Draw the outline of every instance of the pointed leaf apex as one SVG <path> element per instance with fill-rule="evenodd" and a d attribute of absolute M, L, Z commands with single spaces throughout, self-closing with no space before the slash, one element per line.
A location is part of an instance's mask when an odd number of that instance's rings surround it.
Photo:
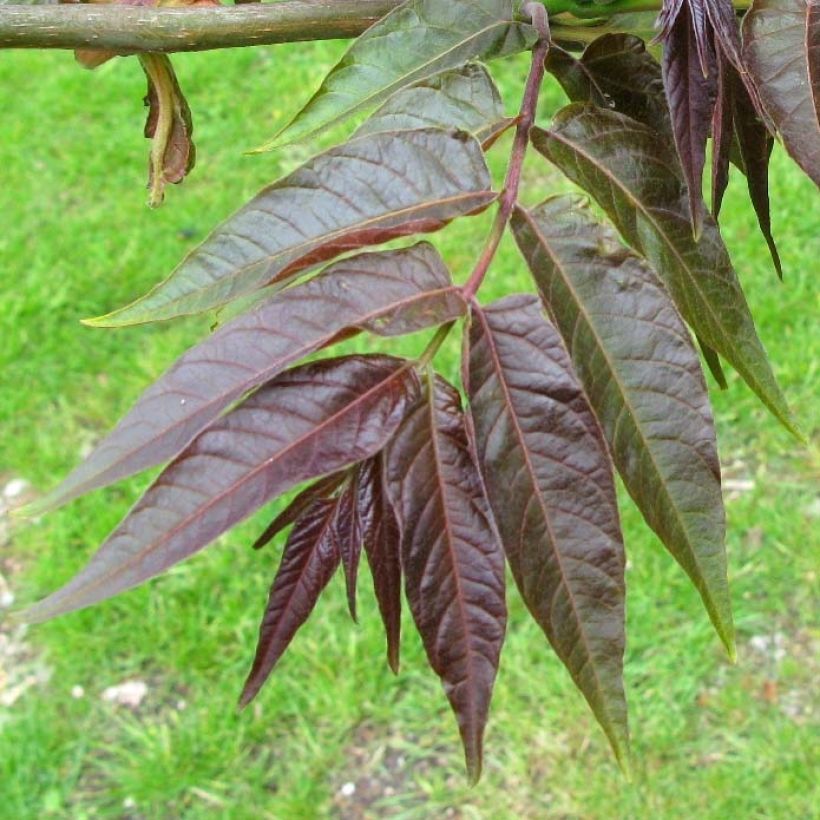
<path fill-rule="evenodd" d="M 468 785 L 471 787 L 475 787 L 480 780 L 482 772 L 482 764 L 481 753 L 479 749 L 477 758 L 472 758 L 465 747 L 466 766 Z"/>
<path fill-rule="evenodd" d="M 130 319 L 128 316 L 132 307 L 139 304 L 142 300 L 141 298 L 129 304 L 103 315 L 83 319 L 79 320 L 82 325 L 95 328 L 112 328 L 143 324 L 151 320 L 146 318 Z"/>
<path fill-rule="evenodd" d="M 616 758 L 620 769 L 625 780 L 631 785 L 634 781 L 634 776 L 632 767 L 630 747 L 629 749 L 628 745 L 623 753 L 616 752 Z"/>

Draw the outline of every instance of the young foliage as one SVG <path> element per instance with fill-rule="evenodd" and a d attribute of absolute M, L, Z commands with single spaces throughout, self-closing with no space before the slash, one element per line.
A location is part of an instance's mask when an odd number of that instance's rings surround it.
<path fill-rule="evenodd" d="M 320 88 L 293 121 L 281 131 L 267 147 L 295 141 L 342 121 L 359 111 L 377 105 L 402 88 L 446 70 L 457 68 L 476 58 L 497 58 L 524 50 L 535 41 L 535 33 L 532 28 L 514 19 L 512 0 L 409 0 L 372 27 L 357 40 L 327 77 Z"/>
<path fill-rule="evenodd" d="M 744 22 L 744 54 L 748 67 L 758 81 L 762 103 L 787 150 L 814 182 L 820 186 L 820 5 L 814 0 L 755 0 Z"/>
<path fill-rule="evenodd" d="M 257 650 L 240 702 L 254 699 L 340 565 L 354 620 L 361 551 L 365 552 L 385 633 L 388 665 L 398 673 L 403 592 L 430 662 L 455 712 L 471 780 L 481 773 L 483 736 L 506 628 L 505 564 L 525 604 L 586 700 L 625 770 L 629 769 L 629 731 L 623 678 L 625 554 L 613 478 L 616 469 L 645 520 L 692 581 L 728 653 L 735 651 L 715 428 L 694 337 L 719 385 L 726 388 L 722 356 L 789 430 L 798 431 L 768 360 L 716 221 L 733 162 L 745 174 L 752 206 L 780 273 L 770 222 L 768 159 L 776 135 L 810 177 L 820 184 L 820 53 L 817 3 L 800 0 L 755 0 L 740 30 L 729 0 L 667 0 L 659 18 L 662 67 L 632 33 L 606 33 L 579 54 L 565 16 L 556 46 L 542 4 L 516 8 L 507 0 L 408 0 L 360 37 L 275 143 L 297 140 L 375 108 L 351 139 L 318 155 L 259 193 L 182 261 L 169 278 L 136 302 L 87 324 L 112 327 L 166 319 L 237 303 L 238 314 L 178 359 L 70 476 L 37 506 L 42 511 L 155 465 L 167 466 L 78 576 L 22 615 L 35 622 L 90 605 L 154 577 L 303 482 L 310 482 L 276 515 L 254 544 L 258 549 L 291 527 L 264 611 Z M 387 241 L 435 231 L 497 203 L 497 211 L 474 267 L 453 278 L 436 250 L 428 242 L 362 252 Z M 598 203 L 627 245 L 576 195 L 552 196 L 533 208 L 519 190 L 528 146 Z M 534 291 L 482 305 L 481 289 L 508 228 L 532 277 Z M 508 117 L 488 69 L 476 60 L 503 56 L 531 48 L 531 64 L 517 117 Z M 361 332 L 382 340 L 426 330 L 432 335 L 418 357 L 325 354 L 328 348 Z M 189 167 L 190 120 L 180 106 L 155 170 Z M 435 356 L 456 323 L 463 325 L 462 392 L 434 371 Z M 503 186 L 495 191 L 483 153 L 515 124 Z M 545 70 L 556 76 L 572 103 L 534 122 Z M 702 202 L 701 184 L 708 138 L 712 138 L 712 215 Z"/>

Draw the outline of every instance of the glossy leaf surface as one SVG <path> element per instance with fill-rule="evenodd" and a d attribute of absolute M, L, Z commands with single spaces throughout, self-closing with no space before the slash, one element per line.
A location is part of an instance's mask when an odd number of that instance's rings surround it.
<path fill-rule="evenodd" d="M 345 119 L 358 111 L 377 105 L 404 87 L 477 58 L 491 59 L 524 50 L 535 42 L 535 32 L 530 26 L 513 20 L 513 6 L 511 0 L 410 0 L 386 16 L 355 41 L 312 98 L 288 126 L 270 143 L 269 147 L 301 139 Z"/>
<path fill-rule="evenodd" d="M 604 439 L 557 332 L 544 318 L 537 297 L 513 294 L 485 308 L 473 308 L 465 360 L 466 382 L 479 462 L 509 564 L 526 605 L 588 701 L 623 766 L 628 766 L 629 749 L 626 704 L 622 680 L 624 643 L 624 555 L 612 473 Z"/>
<path fill-rule="evenodd" d="M 490 141 L 513 121 L 505 115 L 500 94 L 487 70 L 478 63 L 470 63 L 459 68 L 436 75 L 399 91 L 387 100 L 357 131 L 355 136 L 385 131 L 435 127 L 449 129 L 454 128 L 473 134 L 482 144 Z"/>
<path fill-rule="evenodd" d="M 358 515 L 364 547 L 373 579 L 374 590 L 386 634 L 388 664 L 394 673 L 398 675 L 399 667 L 401 620 L 401 583 L 400 536 L 397 522 L 384 485 L 384 465 L 382 456 L 378 455 L 360 465 L 358 479 Z"/>
<path fill-rule="evenodd" d="M 681 314 L 703 341 L 732 364 L 752 389 L 789 430 L 797 434 L 791 414 L 774 377 L 756 330 L 744 295 L 714 220 L 706 215 L 701 240 L 694 241 L 689 223 L 686 192 L 676 162 L 659 147 L 653 130 L 616 113 L 574 103 L 558 114 L 551 130 L 532 129 L 533 145 L 600 203 L 628 243 L 646 257 L 665 284 Z"/>
<path fill-rule="evenodd" d="M 361 539 L 358 512 L 357 470 L 354 470 L 346 486 L 341 490 L 337 502 L 337 507 L 332 526 L 332 536 L 336 543 L 344 570 L 348 607 L 352 620 L 357 621 L 356 606 L 356 583 L 361 550 Z"/>
<path fill-rule="evenodd" d="M 260 549 L 265 546 L 283 530 L 291 525 L 313 506 L 314 502 L 329 498 L 334 491 L 343 483 L 349 471 L 344 470 L 320 478 L 298 493 L 286 507 L 271 522 L 253 544 L 254 549 Z"/>
<path fill-rule="evenodd" d="M 345 252 L 415 233 L 435 231 L 456 217 L 481 211 L 493 201 L 488 171 L 478 142 L 462 132 L 447 132 L 437 129 L 368 135 L 314 157 L 293 173 L 265 189 L 216 230 L 177 267 L 170 277 L 135 303 L 89 323 L 101 326 L 130 325 L 210 310 L 272 282 L 286 282 L 297 273 Z"/>
<path fill-rule="evenodd" d="M 653 128 L 660 134 L 672 137 L 671 121 L 664 90 L 660 65 L 648 51 L 642 39 L 628 34 L 607 34 L 593 41 L 579 59 L 559 48 L 551 48 L 547 55 L 546 66 L 556 77 L 571 100 L 578 102 L 590 102 L 600 107 L 614 109 Z"/>
<path fill-rule="evenodd" d="M 470 779 L 475 782 L 481 773 L 483 735 L 506 624 L 503 555 L 493 529 L 477 470 L 469 451 L 458 394 L 449 384 L 429 374 L 423 397 L 402 424 L 388 450 L 387 469 L 390 495 L 399 522 L 406 597 L 432 667 L 441 678 L 459 725 Z"/>
<path fill-rule="evenodd" d="M 190 556 L 263 505 L 302 481 L 336 471 L 380 451 L 400 422 L 408 405 L 417 396 L 417 379 L 408 362 L 387 356 L 353 356 L 308 364 L 280 375 L 201 434 L 167 467 L 85 567 L 70 583 L 24 613 L 26 620 L 39 621 L 100 601 L 153 577 Z"/>
<path fill-rule="evenodd" d="M 669 106 L 675 143 L 687 185 L 690 217 L 696 237 L 701 233 L 705 211 L 702 195 L 702 178 L 705 160 L 705 149 L 717 93 L 716 75 L 717 69 L 714 52 L 710 49 L 704 51 L 698 48 L 695 29 L 690 21 L 689 5 L 685 2 L 664 43 L 662 64 L 664 85 Z"/>
<path fill-rule="evenodd" d="M 725 524 L 714 424 L 698 357 L 684 324 L 658 277 L 642 260 L 624 248 L 610 230 L 594 222 L 583 202 L 572 196 L 551 198 L 530 212 L 519 209 L 512 220 L 515 237 L 535 279 L 545 303 L 568 348 L 577 373 L 604 432 L 615 463 L 629 492 L 647 521 L 693 581 L 729 653 L 734 654 L 734 638 L 724 542 Z"/>
<path fill-rule="evenodd" d="M 256 696 L 298 630 L 310 615 L 321 593 L 330 580 L 340 562 L 339 546 L 334 534 L 334 526 L 338 514 L 339 500 L 319 499 L 298 519 L 287 541 L 280 565 L 270 591 L 268 601 L 261 625 L 255 658 L 240 698 L 240 706 L 245 706 Z"/>
<path fill-rule="evenodd" d="M 54 492 L 41 502 L 40 508 L 63 503 L 81 494 L 171 458 L 233 402 L 247 392 L 335 339 L 345 328 L 363 329 L 385 336 L 411 332 L 452 319 L 467 309 L 437 251 L 425 242 L 410 248 L 359 255 L 336 263 L 314 279 L 292 287 L 228 323 L 185 354 L 148 389 L 119 424 Z"/>
<path fill-rule="evenodd" d="M 781 136 L 787 150 L 813 181 L 820 187 L 820 4 L 813 0 L 755 0 L 743 22 L 743 54 L 759 91 L 763 105 Z"/>

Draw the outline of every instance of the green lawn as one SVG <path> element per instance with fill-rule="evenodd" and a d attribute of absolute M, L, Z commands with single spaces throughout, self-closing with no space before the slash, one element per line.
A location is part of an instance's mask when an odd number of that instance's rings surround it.
<path fill-rule="evenodd" d="M 488 731 L 485 776 L 477 788 L 466 787 L 455 724 L 407 618 L 399 678 L 385 668 L 380 626 L 365 569 L 360 586 L 360 626 L 350 623 L 338 577 L 253 707 L 240 714 L 234 705 L 255 645 L 257 625 L 281 544 L 257 554 L 248 546 L 266 521 L 264 513 L 157 581 L 93 608 L 27 631 L 23 654 L 3 659 L 13 628 L 0 618 L 0 693 L 15 664 L 49 668 L 52 675 L 0 710 L 0 819 L 49 817 L 402 818 L 803 818 L 820 816 L 818 705 L 817 538 L 817 450 L 799 446 L 735 378 L 714 399 L 727 485 L 729 563 L 739 636 L 739 663 L 729 666 L 693 589 L 626 501 L 622 506 L 629 559 L 627 681 L 637 771 L 632 785 L 622 780 L 601 733 L 511 587 L 511 618 Z M 108 311 L 143 293 L 216 224 L 254 192 L 309 155 L 303 144 L 261 157 L 242 153 L 270 137 L 340 52 L 340 44 L 300 45 L 179 57 L 175 62 L 194 113 L 199 165 L 184 186 L 170 188 L 164 208 L 146 209 L 147 144 L 141 136 L 143 79 L 135 60 L 118 60 L 91 74 L 76 67 L 70 54 L 0 53 L 4 129 L 0 138 L 0 482 L 20 476 L 42 491 L 65 474 L 154 378 L 209 327 L 208 318 L 112 332 L 82 328 L 77 320 Z M 816 431 L 819 352 L 816 284 L 820 254 L 820 209 L 816 192 L 778 149 L 772 163 L 773 218 L 786 278 L 778 284 L 735 172 L 724 208 L 725 235 L 778 376 L 805 431 Z M 149 480 L 144 476 L 85 498 L 13 532 L 11 544 L 0 544 L 0 567 L 21 603 L 41 596 L 69 578 L 122 516 Z M 467 275 L 487 220 L 483 217 L 457 225 L 439 241 L 458 278 Z M 481 296 L 529 287 L 522 263 L 506 242 Z M 102 701 L 102 690 L 131 678 L 147 682 L 148 694 L 136 712 Z M 534 156 L 525 171 L 530 200 L 566 184 Z M 498 67 L 511 111 L 524 69 L 520 59 Z M 455 376 L 458 342 L 452 337 L 440 355 L 441 367 Z M 547 89 L 545 111 L 560 100 L 556 88 Z M 419 351 L 424 337 L 399 343 Z"/>

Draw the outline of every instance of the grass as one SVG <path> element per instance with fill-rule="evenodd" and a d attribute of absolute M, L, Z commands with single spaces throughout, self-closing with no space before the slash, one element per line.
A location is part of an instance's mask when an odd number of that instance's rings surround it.
<path fill-rule="evenodd" d="M 740 663 L 729 666 L 693 590 L 627 502 L 622 507 L 629 558 L 627 683 L 637 770 L 631 785 L 620 777 L 601 733 L 513 591 L 511 619 L 488 732 L 486 773 L 478 788 L 466 788 L 455 724 L 407 619 L 401 676 L 387 672 L 377 614 L 363 573 L 358 628 L 347 619 L 339 577 L 253 707 L 239 714 L 234 704 L 250 658 L 278 547 L 256 554 L 248 546 L 265 521 L 264 513 L 160 579 L 111 601 L 28 631 L 26 643 L 52 670 L 52 677 L 0 712 L 0 818 L 85 817 L 200 818 L 402 817 L 529 818 L 801 818 L 818 816 L 817 653 L 816 450 L 795 444 L 735 377 L 728 391 L 714 396 L 727 488 L 729 562 L 739 636 Z M 143 79 L 134 60 L 118 60 L 91 74 L 76 68 L 69 54 L 0 53 L 0 84 L 7 89 L 0 157 L 2 167 L 0 257 L 0 477 L 22 476 L 41 491 L 52 486 L 172 360 L 208 330 L 207 318 L 112 332 L 84 329 L 76 321 L 113 309 L 147 290 L 217 223 L 258 189 L 308 156 L 304 145 L 253 158 L 241 153 L 268 138 L 340 52 L 340 43 L 299 45 L 181 57 L 175 61 L 195 116 L 199 166 L 183 187 L 170 189 L 165 207 L 152 213 L 144 206 L 147 145 L 141 136 Z M 778 284 L 735 174 L 724 208 L 724 232 L 778 375 L 805 431 L 816 428 L 818 342 L 815 288 L 820 237 L 816 192 L 779 149 L 773 157 L 771 198 L 787 281 Z M 144 476 L 82 499 L 15 532 L 12 544 L 0 548 L 0 565 L 22 602 L 44 595 L 75 572 L 147 484 Z M 480 217 L 455 226 L 438 241 L 458 277 L 466 275 L 487 222 Z M 510 243 L 505 243 L 482 296 L 529 288 L 523 267 Z M 149 683 L 148 696 L 134 713 L 101 701 L 102 689 L 134 677 Z M 567 185 L 535 157 L 525 171 L 529 198 Z M 512 108 L 524 67 L 514 60 L 498 68 Z M 455 376 L 457 344 L 453 338 L 439 358 L 444 370 Z M 559 103 L 558 91 L 548 88 L 543 109 Z M 402 343 L 419 350 L 424 338 Z"/>

